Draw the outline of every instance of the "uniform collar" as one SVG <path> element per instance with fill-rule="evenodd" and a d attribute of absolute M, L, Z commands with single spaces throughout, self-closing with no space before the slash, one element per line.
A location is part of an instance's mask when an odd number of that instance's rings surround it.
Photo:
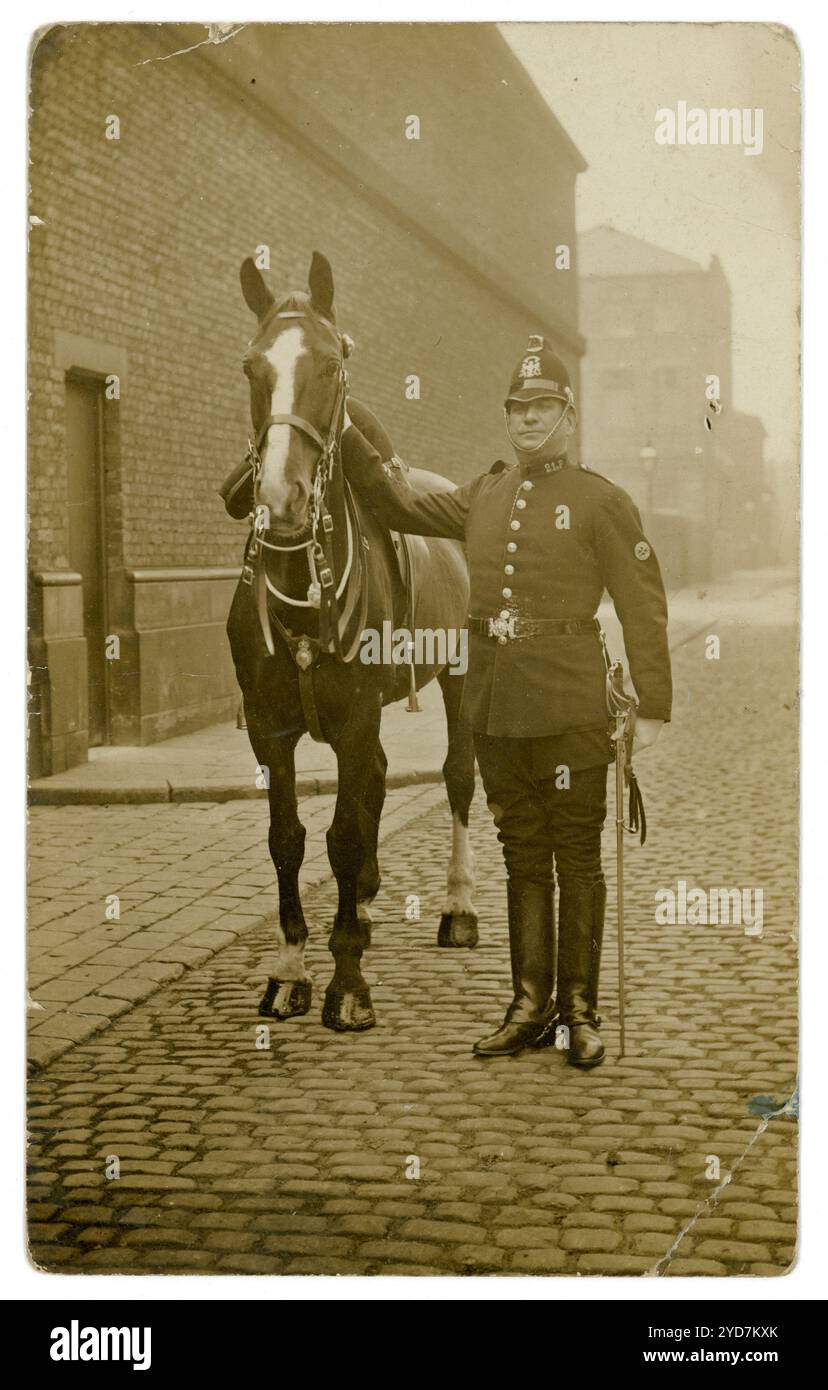
<path fill-rule="evenodd" d="M 569 462 L 566 450 L 565 451 L 553 459 L 541 460 L 521 460 L 518 465 L 521 479 L 540 477 L 546 474 L 550 474 L 572 466 Z"/>

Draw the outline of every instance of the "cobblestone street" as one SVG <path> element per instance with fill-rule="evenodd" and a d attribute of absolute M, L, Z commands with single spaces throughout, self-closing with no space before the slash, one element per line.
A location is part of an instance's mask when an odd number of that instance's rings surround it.
<path fill-rule="evenodd" d="M 601 996 L 607 1060 L 592 1073 L 578 1072 L 554 1049 L 491 1063 L 473 1059 L 470 1045 L 501 1016 L 510 997 L 501 853 L 479 785 L 472 816 L 482 943 L 474 952 L 439 950 L 435 944 L 450 840 L 450 815 L 441 787 L 410 787 L 390 792 L 381 855 L 383 875 L 367 969 L 379 1026 L 364 1035 L 335 1035 L 320 1026 L 321 999 L 333 965 L 325 945 L 336 896 L 323 855 L 332 797 L 302 799 L 311 848 L 304 899 L 315 993 L 311 1014 L 270 1028 L 270 1047 L 257 1046 L 257 1005 L 269 966 L 275 885 L 267 851 L 264 803 L 37 808 L 33 811 L 36 962 L 30 985 L 33 1001 L 29 1234 L 33 1258 L 42 1269 L 89 1273 L 779 1275 L 793 1262 L 796 1233 L 796 1109 L 797 1047 L 797 712 L 795 603 L 789 593 L 723 615 L 720 660 L 706 660 L 703 633 L 674 650 L 675 721 L 638 764 L 650 828 L 645 848 L 627 838 L 627 1053 L 618 1060 L 614 829 L 605 832 L 609 898 Z M 656 923 L 655 893 L 697 887 L 763 891 L 762 935 L 749 935 L 743 923 Z M 100 927 L 100 904 L 117 870 L 122 918 Z M 73 876 L 71 908 L 55 909 L 55 875 Z M 404 919 L 409 894 L 421 896 L 421 922 Z"/>
<path fill-rule="evenodd" d="M 199 965 L 275 909 L 275 877 L 267 850 L 268 810 L 266 801 L 157 807 L 152 805 L 34 810 L 30 851 L 29 982 L 33 997 L 29 1007 L 29 1058 L 34 1063 L 45 1063 L 96 1032 L 166 982 Z M 304 797 L 301 816 L 308 832 L 300 883 L 311 889 L 330 875 L 324 832 L 333 816 L 334 796 L 327 794 Z M 387 835 L 445 797 L 440 786 L 391 789 L 386 800 L 381 834 Z M 113 894 L 118 896 L 118 920 L 107 920 L 104 913 Z"/>

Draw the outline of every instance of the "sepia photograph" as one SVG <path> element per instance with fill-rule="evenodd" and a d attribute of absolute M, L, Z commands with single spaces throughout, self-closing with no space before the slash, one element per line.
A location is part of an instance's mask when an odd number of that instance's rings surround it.
<path fill-rule="evenodd" d="M 28 52 L 28 558 L 27 1261 L 43 1275 L 339 1276 L 482 1280 L 750 1280 L 745 1298 L 795 1269 L 799 1231 L 800 49 L 792 29 L 766 22 L 76 22 L 37 29 Z"/>

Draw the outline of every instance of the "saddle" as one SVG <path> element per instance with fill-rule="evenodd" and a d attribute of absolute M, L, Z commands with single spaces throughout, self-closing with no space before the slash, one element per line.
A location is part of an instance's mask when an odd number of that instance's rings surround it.
<path fill-rule="evenodd" d="M 400 581 L 405 598 L 403 616 L 401 625 L 411 629 L 414 623 L 416 592 L 418 586 L 416 582 L 421 554 L 425 549 L 423 538 L 387 528 L 398 567 Z M 383 464 L 391 477 L 402 487 L 412 490 L 410 482 L 406 476 L 409 467 L 398 456 L 394 455 Z"/>
<path fill-rule="evenodd" d="M 412 631 L 415 623 L 416 606 L 419 589 L 418 578 L 428 563 L 428 551 L 424 539 L 388 528 L 383 528 L 390 541 L 389 551 L 396 561 L 401 597 L 401 613 L 398 625 Z M 408 466 L 395 452 L 389 436 L 375 415 L 361 402 L 351 397 L 348 402 L 348 413 L 352 422 L 379 453 L 386 471 L 401 488 L 413 490 L 408 477 Z M 407 674 L 404 666 L 400 668 L 397 699 L 408 693 L 409 708 L 413 711 L 418 709 L 413 668 Z"/>

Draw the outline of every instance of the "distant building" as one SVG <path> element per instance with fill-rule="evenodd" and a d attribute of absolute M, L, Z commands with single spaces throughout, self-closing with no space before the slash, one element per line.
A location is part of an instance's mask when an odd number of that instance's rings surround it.
<path fill-rule="evenodd" d="M 30 316 L 30 542 L 33 771 L 47 774 L 85 760 L 90 744 L 149 742 L 232 716 L 239 699 L 224 629 L 239 568 L 244 529 L 226 517 L 215 489 L 246 449 L 249 403 L 240 361 L 253 327 L 237 283 L 241 260 L 266 245 L 274 292 L 303 288 L 313 249 L 326 253 L 335 271 L 340 326 L 354 337 L 353 390 L 382 416 L 401 455 L 460 479 L 488 466 L 503 448 L 502 401 L 508 376 L 530 333 L 542 332 L 570 366 L 577 390 L 580 353 L 575 274 L 555 272 L 555 245 L 575 243 L 574 187 L 585 162 L 493 25 L 249 25 L 224 44 L 207 43 L 204 25 L 79 24 L 53 27 L 38 41 L 32 68 Z M 419 376 L 420 399 L 405 399 L 406 377 Z M 106 138 L 116 117 L 119 139 Z M 117 377 L 118 399 L 105 388 Z"/>
<path fill-rule="evenodd" d="M 764 427 L 758 419 L 732 410 L 731 291 L 720 262 L 714 255 L 708 267 L 603 225 L 583 234 L 577 243 L 582 326 L 588 347 L 582 367 L 582 433 L 584 462 L 629 490 L 644 514 L 672 584 L 711 578 L 737 565 L 768 564 L 766 548 L 769 488 L 763 456 Z M 710 378 L 718 379 L 718 414 L 707 397 L 715 387 Z"/>
<path fill-rule="evenodd" d="M 772 470 L 764 460 L 765 441 L 768 434 L 761 420 L 756 416 L 734 411 L 727 422 L 726 443 L 727 455 L 724 472 L 726 492 L 722 500 L 722 513 L 732 527 L 733 563 L 738 568 L 764 567 L 780 562 L 783 558 L 778 537 L 777 512 Z"/>

